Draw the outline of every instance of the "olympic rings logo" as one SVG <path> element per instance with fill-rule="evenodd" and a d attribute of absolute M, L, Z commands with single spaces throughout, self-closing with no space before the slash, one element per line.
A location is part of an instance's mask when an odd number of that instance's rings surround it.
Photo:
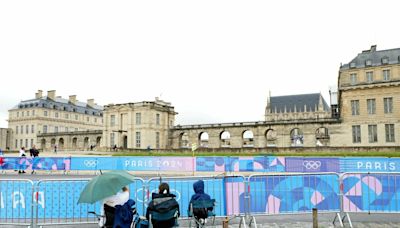
<path fill-rule="evenodd" d="M 84 165 L 87 167 L 96 167 L 98 162 L 95 160 L 84 160 Z"/>
<path fill-rule="evenodd" d="M 305 168 L 310 170 L 311 169 L 315 170 L 321 167 L 321 161 L 303 161 L 303 165 Z"/>

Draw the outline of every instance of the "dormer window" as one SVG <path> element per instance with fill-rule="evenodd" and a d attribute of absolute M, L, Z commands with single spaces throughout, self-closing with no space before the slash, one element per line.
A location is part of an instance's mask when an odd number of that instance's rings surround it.
<path fill-rule="evenodd" d="M 372 60 L 366 60 L 365 65 L 368 66 L 372 66 Z"/>
<path fill-rule="evenodd" d="M 355 63 L 353 62 L 351 63 L 350 64 L 350 68 L 355 68 Z"/>
<path fill-rule="evenodd" d="M 384 57 L 383 59 L 382 57 L 382 64 L 388 64 L 389 62 L 389 61 L 388 57 Z"/>

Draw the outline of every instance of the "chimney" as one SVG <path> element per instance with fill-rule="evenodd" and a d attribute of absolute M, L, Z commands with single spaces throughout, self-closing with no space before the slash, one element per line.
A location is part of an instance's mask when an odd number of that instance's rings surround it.
<path fill-rule="evenodd" d="M 370 52 L 375 52 L 377 47 L 377 45 L 372 45 L 370 49 Z"/>
<path fill-rule="evenodd" d="M 74 95 L 70 95 L 69 98 L 69 102 L 73 104 L 75 104 L 77 100 L 76 97 L 78 96 Z"/>
<path fill-rule="evenodd" d="M 91 107 L 94 107 L 95 103 L 94 104 L 94 99 L 88 99 L 87 101 L 87 105 Z"/>
<path fill-rule="evenodd" d="M 38 90 L 37 94 L 36 92 L 35 94 L 35 98 L 38 99 L 42 98 L 43 94 L 43 91 L 42 90 Z"/>
<path fill-rule="evenodd" d="M 51 91 L 47 91 L 47 97 L 53 100 L 55 100 L 56 95 L 56 91 L 54 90 L 49 90 Z"/>

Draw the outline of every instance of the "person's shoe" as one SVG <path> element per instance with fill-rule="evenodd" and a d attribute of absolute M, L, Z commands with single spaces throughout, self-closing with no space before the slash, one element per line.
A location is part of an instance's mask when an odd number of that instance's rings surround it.
<path fill-rule="evenodd" d="M 22 171 L 22 173 L 27 173 L 24 171 Z"/>
<path fill-rule="evenodd" d="M 32 171 L 31 174 L 34 174 L 36 172 Z"/>
<path fill-rule="evenodd" d="M 19 171 L 17 172 L 20 174 L 23 172 Z"/>

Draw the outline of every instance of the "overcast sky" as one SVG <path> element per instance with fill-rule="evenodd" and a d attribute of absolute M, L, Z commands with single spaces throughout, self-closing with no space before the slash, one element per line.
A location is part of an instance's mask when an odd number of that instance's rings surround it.
<path fill-rule="evenodd" d="M 253 121 L 263 120 L 267 96 L 270 90 L 273 96 L 321 92 L 329 104 L 329 87 L 336 85 L 340 63 L 347 63 L 359 53 L 376 43 L 378 50 L 400 47 L 399 12 L 400 6 L 399 1 L 297 1 L 236 1 L 232 0 L 172 1 L 97 1 L 78 0 L 20 1 L 0 1 L 0 127 L 7 127 L 8 110 L 22 100 L 31 99 L 37 90 L 57 90 L 57 95 L 67 98 L 71 95 L 77 95 L 78 100 L 83 101 L 92 98 L 99 104 L 151 101 L 157 96 L 172 103 L 178 113 L 177 124 Z"/>

